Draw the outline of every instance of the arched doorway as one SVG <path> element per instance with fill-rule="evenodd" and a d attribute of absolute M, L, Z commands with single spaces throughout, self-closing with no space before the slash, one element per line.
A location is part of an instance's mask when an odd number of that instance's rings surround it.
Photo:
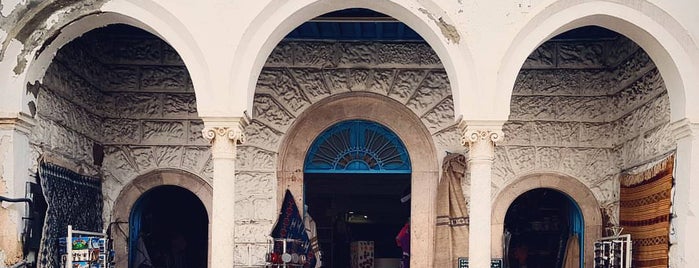
<path fill-rule="evenodd" d="M 583 242 L 579 245 L 582 249 L 581 255 L 585 265 L 591 265 L 593 256 L 593 243 L 602 236 L 602 218 L 599 203 L 589 188 L 573 177 L 552 173 L 536 173 L 523 176 L 517 179 L 499 192 L 493 203 L 493 209 L 491 221 L 492 225 L 492 246 L 491 251 L 494 258 L 501 258 L 505 259 L 505 236 L 506 216 L 511 206 L 517 202 L 516 199 L 533 190 L 540 189 L 548 189 L 566 197 L 569 200 L 561 203 L 571 202 L 576 204 L 581 216 L 580 222 L 582 223 L 581 231 L 584 235 L 580 240 Z"/>
<path fill-rule="evenodd" d="M 135 203 L 130 215 L 129 233 L 133 235 L 129 236 L 129 266 L 136 268 L 149 263 L 154 267 L 206 267 L 207 261 L 208 229 L 208 219 L 205 207 L 195 194 L 186 189 L 176 186 L 165 185 L 156 187 L 143 194 Z"/>
<path fill-rule="evenodd" d="M 199 204 L 204 208 L 207 226 L 204 237 L 208 243 L 202 247 L 208 248 L 209 229 L 208 224 L 211 218 L 212 186 L 196 175 L 180 170 L 164 169 L 150 172 L 138 177 L 125 186 L 120 193 L 114 204 L 113 211 L 113 222 L 117 223 L 110 228 L 110 233 L 112 238 L 115 251 L 115 261 L 117 267 L 131 267 L 130 257 L 130 238 L 138 238 L 137 232 L 133 232 L 131 222 L 138 207 L 145 208 L 142 204 L 144 199 L 152 191 L 164 187 L 173 187 L 186 192 L 196 197 L 196 201 L 188 202 Z M 169 207 L 172 202 L 167 202 L 165 207 Z M 185 215 L 183 218 L 188 219 Z M 210 249 L 205 252 L 210 252 Z"/>
<path fill-rule="evenodd" d="M 381 263 L 399 263 L 404 249 L 409 252 L 409 248 L 402 249 L 396 245 L 396 236 L 409 221 L 410 213 L 410 178 L 411 166 L 407 150 L 398 136 L 386 127 L 368 120 L 347 120 L 329 127 L 316 137 L 307 153 L 304 168 L 304 189 L 306 213 L 315 220 L 318 230 L 318 239 L 323 255 L 323 262 L 326 267 L 342 267 L 350 264 L 350 257 L 356 255 L 360 245 L 365 245 L 371 249 L 367 251 L 373 257 L 366 260 Z"/>
<path fill-rule="evenodd" d="M 583 256 L 584 224 L 582 214 L 577 204 L 570 197 L 556 190 L 545 188 L 537 188 L 529 191 L 517 197 L 508 209 L 505 219 L 505 252 L 504 256 L 509 267 L 562 267 L 566 261 L 575 261 L 582 267 L 581 256 Z M 566 260 L 566 251 L 578 257 Z"/>

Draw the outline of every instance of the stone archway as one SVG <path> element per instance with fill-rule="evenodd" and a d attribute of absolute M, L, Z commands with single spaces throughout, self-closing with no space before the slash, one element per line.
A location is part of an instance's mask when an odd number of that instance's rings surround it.
<path fill-rule="evenodd" d="M 593 242 L 602 237 L 602 218 L 599 203 L 589 188 L 574 178 L 565 175 L 550 173 L 537 173 L 521 177 L 503 188 L 493 202 L 493 208 L 491 216 L 491 255 L 495 258 L 503 258 L 502 240 L 506 214 L 508 209 L 515 199 L 524 193 L 534 189 L 543 188 L 547 188 L 556 190 L 570 197 L 580 207 L 585 225 L 584 229 L 585 233 L 584 242 L 585 247 L 584 251 L 585 266 L 591 268 L 594 251 Z"/>
<path fill-rule="evenodd" d="M 370 93 L 355 93 L 357 92 L 332 96 L 311 106 L 297 119 L 294 125 L 290 128 L 280 146 L 277 171 L 278 181 L 278 204 L 280 204 L 286 189 L 290 189 L 296 198 L 297 204 L 303 204 L 303 174 L 304 160 L 308 150 L 317 135 L 330 126 L 342 121 L 353 119 L 360 119 L 374 121 L 390 129 L 403 141 L 408 152 L 412 164 L 411 185 L 411 242 L 411 267 L 432 267 L 434 248 L 434 231 L 436 215 L 436 198 L 439 170 L 436 150 L 429 132 L 419 118 L 405 106 L 390 98 Z"/>
<path fill-rule="evenodd" d="M 156 187 L 168 185 L 177 186 L 188 190 L 198 197 L 206 210 L 210 225 L 212 216 L 212 197 L 213 191 L 212 186 L 201 178 L 191 173 L 185 171 L 170 169 L 156 170 L 140 176 L 135 179 L 123 188 L 115 202 L 113 212 L 113 218 L 112 222 L 117 223 L 112 226 L 110 235 L 113 240 L 113 247 L 116 252 L 115 257 L 116 267 L 128 267 L 128 249 L 129 225 L 130 214 L 135 203 L 143 194 Z M 211 233 L 211 228 L 209 228 L 209 238 Z"/>

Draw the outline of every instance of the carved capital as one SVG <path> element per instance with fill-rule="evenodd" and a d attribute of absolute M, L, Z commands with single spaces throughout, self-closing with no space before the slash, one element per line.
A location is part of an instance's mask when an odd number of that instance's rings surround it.
<path fill-rule="evenodd" d="M 504 133 L 499 130 L 486 130 L 470 129 L 466 129 L 463 133 L 461 140 L 462 145 L 466 146 L 471 143 L 480 142 L 486 142 L 495 143 L 500 141 L 503 139 Z"/>
<path fill-rule="evenodd" d="M 245 143 L 245 138 L 244 129 L 240 126 L 236 127 L 206 127 L 202 129 L 202 133 L 203 137 L 211 142 L 221 139 L 228 139 L 232 140 L 235 144 L 239 145 Z"/>
<path fill-rule="evenodd" d="M 466 121 L 460 121 L 459 128 L 462 134 L 461 138 L 461 142 L 463 146 L 468 146 L 473 143 L 480 142 L 487 142 L 493 144 L 500 141 L 504 140 L 504 134 L 502 128 L 503 123 L 498 121 L 478 122 L 474 122 L 470 123 Z"/>
<path fill-rule="evenodd" d="M 692 122 L 690 119 L 685 118 L 680 120 L 676 121 L 671 124 L 672 133 L 675 140 L 677 141 L 688 137 L 695 138 L 699 135 L 699 123 Z"/>
<path fill-rule="evenodd" d="M 213 143 L 217 141 L 221 141 L 225 139 L 233 141 L 233 143 L 239 145 L 244 143 L 246 138 L 245 136 L 244 129 L 248 122 L 247 117 L 235 117 L 233 118 L 204 118 L 204 122 L 205 126 L 202 130 L 203 137 Z"/>

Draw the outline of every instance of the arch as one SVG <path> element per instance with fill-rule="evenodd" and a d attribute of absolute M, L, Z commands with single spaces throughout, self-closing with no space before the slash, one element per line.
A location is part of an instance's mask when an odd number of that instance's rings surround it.
<path fill-rule="evenodd" d="M 474 75 L 472 69 L 472 56 L 464 40 L 455 41 L 445 36 L 438 25 L 453 23 L 453 19 L 448 16 L 443 10 L 438 10 L 439 5 L 430 0 L 426 1 L 405 0 L 387 1 L 362 0 L 358 1 L 330 0 L 314 0 L 310 1 L 289 1 L 281 3 L 274 2 L 265 7 L 249 25 L 241 39 L 245 40 L 236 51 L 233 62 L 231 91 L 237 91 L 236 96 L 246 96 L 233 101 L 232 107 L 246 107 L 247 111 L 252 111 L 256 83 L 264 64 L 272 51 L 283 38 L 296 27 L 308 20 L 329 12 L 350 8 L 365 8 L 386 14 L 404 23 L 423 37 L 439 57 L 448 75 L 454 101 L 455 114 L 457 119 L 461 113 L 461 104 L 467 88 L 475 88 Z M 439 16 L 441 22 L 437 22 L 435 16 Z"/>
<path fill-rule="evenodd" d="M 336 124 L 323 131 L 313 142 L 306 157 L 304 168 L 304 173 L 411 173 L 410 162 L 408 153 L 403 143 L 397 135 L 385 127 L 374 122 L 363 120 L 348 120 Z"/>
<path fill-rule="evenodd" d="M 626 1 L 613 0 L 605 1 L 582 1 L 566 0 L 556 2 L 541 11 L 523 27 L 515 37 L 501 61 L 497 85 L 497 102 L 498 110 L 508 111 L 513 88 L 518 73 L 528 56 L 545 41 L 556 35 L 575 28 L 592 25 L 604 27 L 624 35 L 636 43 L 648 53 L 660 71 L 667 88 L 671 104 L 672 121 L 699 116 L 699 108 L 687 102 L 697 98 L 696 88 L 699 82 L 696 76 L 699 57 L 699 49 L 689 36 L 687 31 L 670 15 L 658 7 L 646 1 L 635 1 L 633 6 L 625 5 Z"/>
<path fill-rule="evenodd" d="M 212 186 L 203 179 L 191 173 L 185 171 L 172 169 L 159 169 L 139 176 L 123 187 L 114 203 L 111 222 L 118 223 L 111 228 L 111 234 L 116 252 L 115 256 L 115 260 L 117 267 L 128 267 L 128 250 L 129 224 L 131 212 L 135 204 L 143 194 L 156 187 L 167 185 L 177 186 L 185 189 L 197 196 L 205 208 L 208 216 L 209 224 L 211 224 L 212 214 L 212 198 L 213 190 Z M 210 237 L 211 228 L 209 228 L 209 235 Z M 209 244 L 209 254 L 211 252 Z"/>
<path fill-rule="evenodd" d="M 436 195 L 439 171 L 436 149 L 429 132 L 417 116 L 402 104 L 390 98 L 373 93 L 353 92 L 331 96 L 314 104 L 301 114 L 290 128 L 280 145 L 277 168 L 278 184 L 277 198 L 279 205 L 286 189 L 290 189 L 296 198 L 297 203 L 303 204 L 303 171 L 305 157 L 315 137 L 329 127 L 342 121 L 355 119 L 372 121 L 382 125 L 394 132 L 403 142 L 409 153 L 409 158 L 412 164 L 411 183 L 411 238 L 414 242 L 411 246 L 411 264 L 415 267 L 432 267 L 434 248 L 434 231 L 436 215 Z"/>
<path fill-rule="evenodd" d="M 547 188 L 556 190 L 566 195 L 576 203 L 582 213 L 584 224 L 584 231 L 585 235 L 584 240 L 584 259 L 587 263 L 585 267 L 592 265 L 588 262 L 593 260 L 594 252 L 593 242 L 602 237 L 602 217 L 599 204 L 591 190 L 575 178 L 564 175 L 552 173 L 538 173 L 523 176 L 503 188 L 494 200 L 493 209 L 491 216 L 491 228 L 492 232 L 491 237 L 491 255 L 495 258 L 503 258 L 502 240 L 505 218 L 507 211 L 516 198 L 528 191 L 539 188 Z"/>
<path fill-rule="evenodd" d="M 112 24 L 125 24 L 145 30 L 158 37 L 172 46 L 184 62 L 193 84 L 197 102 L 211 95 L 203 91 L 209 88 L 208 69 L 204 60 L 205 58 L 190 32 L 180 20 L 158 4 L 150 0 L 139 1 L 138 5 L 130 1 L 124 0 L 113 0 L 102 6 L 100 11 L 81 17 L 62 26 L 54 39 L 45 39 L 39 55 L 29 63 L 25 79 L 21 86 L 25 87 L 29 83 L 41 80 L 56 54 L 63 46 L 87 32 L 102 27 Z M 25 105 L 28 101 L 23 100 L 21 105 Z M 22 93 L 27 88 L 22 88 Z"/>

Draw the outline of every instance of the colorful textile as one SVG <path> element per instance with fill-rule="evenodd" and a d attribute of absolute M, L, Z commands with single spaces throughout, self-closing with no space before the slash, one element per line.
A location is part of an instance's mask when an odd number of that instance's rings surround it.
<path fill-rule="evenodd" d="M 621 177 L 620 200 L 620 224 L 624 229 L 624 233 L 630 234 L 633 242 L 633 267 L 668 267 L 669 238 L 671 206 L 671 193 L 673 185 L 673 178 L 674 154 L 646 171 L 638 174 L 626 174 Z"/>
<path fill-rule="evenodd" d="M 437 215 L 436 224 L 435 267 L 457 267 L 459 257 L 468 257 L 469 221 L 467 208 L 461 185 L 461 181 L 466 171 L 467 162 L 465 157 L 460 154 L 448 154 L 443 161 L 443 174 L 438 186 L 437 195 Z"/>
<path fill-rule="evenodd" d="M 42 234 L 42 238 L 38 258 L 37 267 L 60 267 L 60 262 L 58 238 L 67 236 L 67 226 L 72 225 L 75 230 L 102 232 L 103 226 L 102 214 L 103 202 L 101 184 L 101 179 L 81 175 L 63 167 L 47 162 L 41 161 L 39 168 L 39 177 L 43 193 L 48 206 Z"/>
<path fill-rule="evenodd" d="M 287 188 L 279 217 L 270 236 L 274 238 L 296 239 L 299 243 L 297 249 L 295 245 L 287 246 L 287 253 L 291 253 L 302 254 L 306 256 L 306 262 L 303 267 L 310 268 L 315 267 L 316 263 L 316 258 L 313 251 L 311 249 L 311 242 L 305 228 L 303 219 L 301 217 L 298 208 L 291 192 Z M 283 245 L 280 243 L 275 243 L 274 252 L 281 254 L 283 254 Z"/>

